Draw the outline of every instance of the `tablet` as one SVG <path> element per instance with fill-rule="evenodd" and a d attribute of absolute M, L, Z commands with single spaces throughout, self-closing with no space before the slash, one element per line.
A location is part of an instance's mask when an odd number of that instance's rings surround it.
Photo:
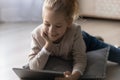
<path fill-rule="evenodd" d="M 52 71 L 48 70 L 44 70 L 36 71 L 27 69 L 17 68 L 13 68 L 13 70 L 20 79 L 42 79 L 40 78 L 44 79 L 42 78 L 47 79 L 45 78 L 50 79 L 48 78 L 53 79 L 56 77 L 63 77 L 64 76 L 63 72 Z"/>

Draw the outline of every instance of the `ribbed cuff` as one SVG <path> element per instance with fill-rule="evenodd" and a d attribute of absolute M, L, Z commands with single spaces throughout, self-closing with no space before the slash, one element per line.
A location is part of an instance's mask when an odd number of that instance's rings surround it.
<path fill-rule="evenodd" d="M 50 55 L 50 52 L 46 50 L 47 49 L 43 47 L 41 50 L 41 52 L 45 54 Z"/>
<path fill-rule="evenodd" d="M 81 75 L 83 75 L 83 72 L 81 70 L 77 69 L 73 69 L 73 72 L 77 72 L 76 71 L 80 72 Z"/>

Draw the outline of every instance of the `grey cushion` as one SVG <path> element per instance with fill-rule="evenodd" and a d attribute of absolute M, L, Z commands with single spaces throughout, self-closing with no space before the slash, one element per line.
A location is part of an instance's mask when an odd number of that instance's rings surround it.
<path fill-rule="evenodd" d="M 84 75 L 80 78 L 85 79 L 104 79 L 106 75 L 106 67 L 107 59 L 109 51 L 109 47 L 105 48 L 93 51 L 87 52 L 87 57 L 88 61 L 86 69 Z M 67 70 L 72 71 L 72 61 L 67 61 L 62 59 L 58 57 L 50 57 L 45 68 L 47 70 L 61 71 L 63 72 Z"/>
<path fill-rule="evenodd" d="M 109 48 L 110 49 L 108 46 L 107 48 L 99 49 L 101 50 L 91 51 L 87 53 L 88 60 L 87 67 L 85 73 L 82 78 L 93 78 L 104 79 L 106 76 L 106 70 L 107 60 L 109 52 Z"/>

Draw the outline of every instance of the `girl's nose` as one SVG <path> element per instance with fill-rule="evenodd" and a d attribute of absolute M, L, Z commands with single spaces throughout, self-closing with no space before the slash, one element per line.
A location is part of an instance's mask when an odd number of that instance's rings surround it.
<path fill-rule="evenodd" d="M 55 27 L 51 26 L 49 29 L 49 31 L 50 33 L 54 33 L 55 31 Z"/>

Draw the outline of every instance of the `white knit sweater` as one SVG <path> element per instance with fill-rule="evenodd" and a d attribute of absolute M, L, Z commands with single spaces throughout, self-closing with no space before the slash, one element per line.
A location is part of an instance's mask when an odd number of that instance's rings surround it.
<path fill-rule="evenodd" d="M 79 25 L 73 24 L 67 31 L 60 43 L 54 44 L 51 48 L 51 49 L 53 56 L 59 56 L 63 58 L 64 59 L 68 60 L 73 59 L 73 71 L 79 71 L 81 74 L 82 75 L 85 69 L 87 61 L 86 56 L 86 49 L 85 45 L 81 32 L 81 27 Z M 41 29 L 43 24 L 42 24 L 36 28 L 32 31 L 32 38 L 31 47 L 31 51 L 29 55 L 29 63 L 30 69 L 35 70 L 39 70 L 43 69 L 50 55 L 50 51 L 49 53 L 43 46 L 45 45 L 45 41 L 44 40 L 41 36 Z"/>

